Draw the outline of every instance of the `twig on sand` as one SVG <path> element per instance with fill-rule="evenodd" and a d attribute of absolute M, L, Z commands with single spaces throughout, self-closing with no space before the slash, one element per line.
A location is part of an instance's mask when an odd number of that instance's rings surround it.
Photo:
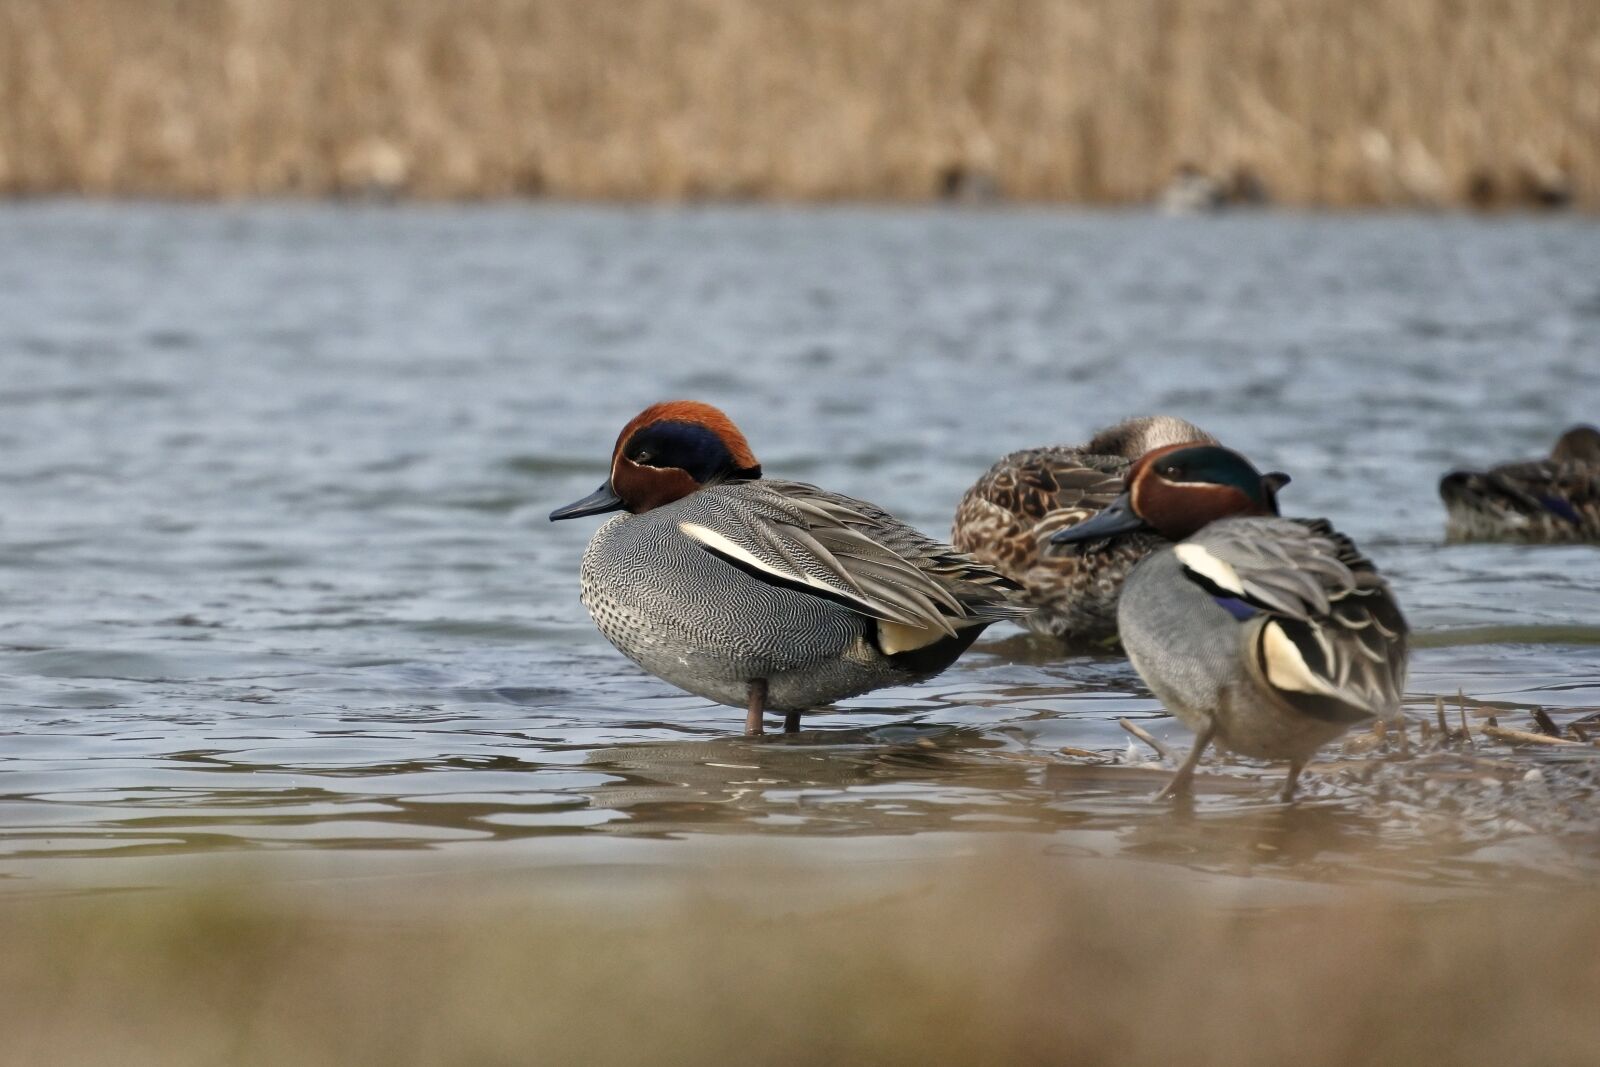
<path fill-rule="evenodd" d="M 1413 766 L 1426 769 L 1432 778 L 1455 780 L 1468 780 L 1481 777 L 1486 773 L 1507 776 L 1521 775 L 1525 763 L 1502 755 L 1471 755 L 1459 752 L 1438 751 L 1420 756 Z"/>
<path fill-rule="evenodd" d="M 1055 765 L 1058 761 L 1051 758 L 1030 753 L 999 751 L 988 753 L 989 758 L 1038 766 Z"/>
<path fill-rule="evenodd" d="M 1564 746 L 1582 744 L 1580 742 L 1538 733 L 1498 725 L 1492 721 L 1481 728 L 1481 733 L 1490 737 L 1513 744 L 1531 744 Z"/>
<path fill-rule="evenodd" d="M 1474 744 L 1467 716 L 1467 703 L 1463 690 L 1458 689 L 1458 700 L 1462 734 L 1463 738 L 1470 747 Z"/>
<path fill-rule="evenodd" d="M 1126 731 L 1153 749 L 1161 759 L 1168 761 L 1175 761 L 1175 755 L 1169 747 L 1137 724 L 1126 718 L 1119 718 L 1119 725 Z"/>

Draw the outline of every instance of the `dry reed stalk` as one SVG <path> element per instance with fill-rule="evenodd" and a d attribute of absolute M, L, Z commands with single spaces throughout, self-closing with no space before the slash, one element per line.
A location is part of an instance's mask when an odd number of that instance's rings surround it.
<path fill-rule="evenodd" d="M 1042 0 L 637 0 L 623 5 L 577 0 L 370 0 L 349 4 L 289 0 L 0 0 L 0 192 L 219 197 L 377 193 L 440 199 L 540 195 L 610 198 L 929 198 L 945 191 L 992 186 L 1012 199 L 1129 202 L 1151 198 L 1185 162 L 1219 176 L 1249 174 L 1287 204 L 1353 205 L 1499 202 L 1568 194 L 1588 208 L 1600 204 L 1600 4 L 1587 0 Z"/>
<path fill-rule="evenodd" d="M 1541 733 L 1554 737 L 1560 737 L 1562 733 L 1561 729 L 1542 707 L 1535 706 L 1530 709 L 1532 717 Z"/>
<path fill-rule="evenodd" d="M 1482 727 L 1481 732 L 1486 735 L 1513 744 L 1527 744 L 1549 746 L 1568 746 L 1581 744 L 1581 742 L 1499 725 L 1492 722 Z"/>
<path fill-rule="evenodd" d="M 1154 750 L 1158 757 L 1164 761 L 1171 762 L 1176 762 L 1176 756 L 1172 749 L 1146 730 L 1127 718 L 1119 718 L 1118 722 L 1122 729 Z"/>

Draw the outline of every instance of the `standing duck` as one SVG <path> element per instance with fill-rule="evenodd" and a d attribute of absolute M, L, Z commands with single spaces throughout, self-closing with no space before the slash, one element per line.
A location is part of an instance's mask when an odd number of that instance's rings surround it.
<path fill-rule="evenodd" d="M 924 680 L 946 669 L 992 622 L 1020 618 L 1030 609 L 1011 603 L 1017 585 L 995 570 L 923 535 L 871 504 L 797 482 L 766 480 L 744 436 L 721 411 L 702 402 L 680 401 L 652 405 L 625 426 L 614 447 L 609 477 L 594 494 L 551 513 L 551 521 L 623 510 L 597 530 L 581 561 L 581 597 L 605 638 L 647 671 L 687 691 L 747 711 L 746 734 L 761 734 L 766 711 L 785 713 L 785 731 L 798 730 L 801 711 L 879 688 Z"/>
<path fill-rule="evenodd" d="M 1053 535 L 1054 544 L 1076 544 L 1151 529 L 1174 543 L 1152 553 L 1131 571 L 1119 600 L 1118 621 L 1122 642 L 1135 668 L 1158 699 L 1199 737 L 1162 797 L 1186 793 L 1201 755 L 1212 741 L 1244 756 L 1290 762 L 1282 799 L 1292 799 L 1301 770 L 1318 748 L 1365 720 L 1397 716 L 1406 673 L 1407 625 L 1387 584 L 1350 540 L 1321 519 L 1279 519 L 1271 475 L 1263 476 L 1241 455 L 1216 445 L 1176 445 L 1159 449 L 1139 459 L 1129 471 L 1125 491 L 1096 517 Z"/>
<path fill-rule="evenodd" d="M 955 547 L 992 566 L 1024 587 L 1024 601 L 1038 609 L 1024 622 L 1031 630 L 1046 636 L 1082 643 L 1110 643 L 1116 638 L 1116 600 L 1125 578 L 1134 565 L 1164 542 L 1159 535 L 1147 532 L 1129 534 L 1076 554 L 1050 551 L 1051 536 L 1097 515 L 1120 494 L 1130 463 L 1151 451 L 1169 445 L 1193 442 L 1216 443 L 1214 438 L 1193 424 L 1170 415 L 1129 419 L 1103 430 L 1082 446 L 1054 446 L 1017 451 L 1002 458 L 967 491 L 958 507 L 951 535 Z"/>
<path fill-rule="evenodd" d="M 1600 543 L 1600 430 L 1586 424 L 1570 428 L 1558 439 L 1548 459 L 1500 465 L 1485 471 L 1454 470 L 1441 480 L 1439 490 L 1447 510 L 1447 539 L 1454 541 L 1516 541 L 1534 543 Z"/>

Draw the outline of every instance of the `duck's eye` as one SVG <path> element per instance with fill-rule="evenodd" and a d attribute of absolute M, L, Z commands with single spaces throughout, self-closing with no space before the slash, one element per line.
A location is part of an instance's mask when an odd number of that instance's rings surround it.
<path fill-rule="evenodd" d="M 1162 476 L 1169 479 L 1179 479 L 1182 475 L 1182 468 L 1176 464 L 1167 464 L 1158 469 L 1158 473 Z"/>
<path fill-rule="evenodd" d="M 633 458 L 636 463 L 646 464 L 655 457 L 649 449 L 642 449 L 635 453 Z"/>

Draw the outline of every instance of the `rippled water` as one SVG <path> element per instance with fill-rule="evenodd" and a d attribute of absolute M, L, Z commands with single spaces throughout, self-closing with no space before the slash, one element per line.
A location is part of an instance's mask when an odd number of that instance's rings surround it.
<path fill-rule="evenodd" d="M 1448 467 L 1540 454 L 1567 422 L 1600 417 L 1600 226 L 1574 219 L 1244 217 L 1194 220 L 1036 212 L 721 209 L 188 207 L 37 204 L 0 208 L 0 876 L 28 885 L 66 880 L 122 885 L 166 876 L 112 857 L 208 857 L 272 851 L 412 867 L 661 861 L 709 834 L 806 840 L 829 856 L 884 854 L 912 836 L 938 851 L 1011 830 L 1069 856 L 1174 862 L 1207 872 L 1468 885 L 1510 876 L 1585 877 L 1600 865 L 1594 753 L 1422 742 L 1344 759 L 1331 748 L 1297 807 L 1272 802 L 1276 774 L 1235 761 L 1214 765 L 1192 813 L 1147 803 L 1162 776 L 1115 722 L 1131 715 L 1180 748 L 1188 743 L 1121 660 L 1063 656 L 1000 627 L 935 682 L 851 701 L 789 738 L 739 739 L 740 718 L 640 674 L 597 636 L 577 600 L 577 560 L 595 520 L 549 525 L 543 516 L 599 482 L 616 429 L 648 401 L 688 395 L 724 405 L 745 428 L 767 470 L 869 498 L 940 534 L 963 489 L 998 455 L 1024 445 L 1076 441 L 1118 416 L 1163 410 L 1191 418 L 1294 480 L 1285 511 L 1334 517 L 1390 574 L 1420 638 L 1411 680 L 1415 718 L 1433 719 L 1432 693 L 1466 692 L 1472 716 L 1524 727 L 1532 704 L 1566 722 L 1600 710 L 1600 552 L 1588 547 L 1445 546 L 1434 481 Z"/>

